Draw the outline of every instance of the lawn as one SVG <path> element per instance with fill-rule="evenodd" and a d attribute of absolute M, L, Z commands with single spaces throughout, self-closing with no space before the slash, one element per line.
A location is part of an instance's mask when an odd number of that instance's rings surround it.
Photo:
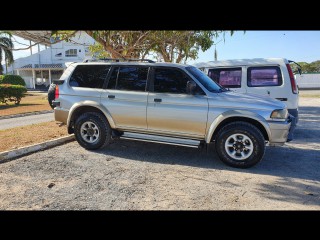
<path fill-rule="evenodd" d="M 51 108 L 48 102 L 47 97 L 47 93 L 41 93 L 27 92 L 26 97 L 22 98 L 22 99 L 19 105 L 15 105 L 12 101 L 7 104 L 0 103 L 0 116 L 11 115 L 15 114 L 31 112 L 47 110 L 51 110 Z"/>
<path fill-rule="evenodd" d="M 0 152 L 12 150 L 18 148 L 35 144 L 54 139 L 60 137 L 68 135 L 66 125 L 59 127 L 56 121 L 52 121 L 50 122 L 42 123 L 38 124 L 34 124 L 26 126 L 13 128 L 4 130 L 0 130 L 0 139 L 2 139 L 0 146 Z"/>

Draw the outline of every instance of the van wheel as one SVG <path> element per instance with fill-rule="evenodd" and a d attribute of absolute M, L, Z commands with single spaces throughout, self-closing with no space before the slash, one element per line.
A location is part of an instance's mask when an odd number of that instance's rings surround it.
<path fill-rule="evenodd" d="M 49 104 L 53 110 L 54 106 L 52 104 L 52 102 L 55 98 L 55 92 L 56 84 L 51 84 L 48 90 L 48 100 Z"/>
<path fill-rule="evenodd" d="M 93 150 L 106 147 L 110 143 L 111 137 L 111 129 L 109 124 L 104 115 L 94 112 L 88 112 L 90 113 L 85 113 L 81 115 L 76 119 L 74 129 L 75 137 L 79 144 L 83 147 L 89 150 Z"/>
<path fill-rule="evenodd" d="M 238 121 L 236 122 L 230 123 L 223 127 L 218 133 L 216 139 L 216 150 L 218 154 L 220 159 L 226 164 L 232 167 L 241 168 L 247 168 L 251 167 L 260 162 L 264 155 L 265 151 L 265 141 L 263 136 L 259 129 L 250 123 Z"/>

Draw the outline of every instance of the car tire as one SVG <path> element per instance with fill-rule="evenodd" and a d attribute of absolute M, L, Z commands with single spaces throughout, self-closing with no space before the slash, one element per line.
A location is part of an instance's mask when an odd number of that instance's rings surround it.
<path fill-rule="evenodd" d="M 56 84 L 51 84 L 48 90 L 48 100 L 49 104 L 53 110 L 54 106 L 52 104 L 52 102 L 55 98 L 55 92 Z"/>
<path fill-rule="evenodd" d="M 111 139 L 111 128 L 105 116 L 99 113 L 93 112 L 89 112 L 81 115 L 76 119 L 74 127 L 75 138 L 80 145 L 86 149 L 91 150 L 99 149 L 100 148 L 104 148 L 110 143 Z"/>
<path fill-rule="evenodd" d="M 248 168 L 253 166 L 260 162 L 264 155 L 265 151 L 265 140 L 260 130 L 255 126 L 249 123 L 240 121 L 236 121 L 228 124 L 221 128 L 217 134 L 216 141 L 216 145 L 215 143 L 217 153 L 222 162 L 232 167 L 239 168 Z"/>

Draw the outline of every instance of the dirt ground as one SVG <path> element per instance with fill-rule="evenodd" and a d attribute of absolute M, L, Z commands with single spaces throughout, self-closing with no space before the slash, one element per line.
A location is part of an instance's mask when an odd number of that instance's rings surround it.
<path fill-rule="evenodd" d="M 0 152 L 13 150 L 14 149 L 31 145 L 54 139 L 60 137 L 68 135 L 66 125 L 59 127 L 56 121 L 52 121 L 43 123 L 35 124 L 19 127 L 12 128 L 3 130 L 0 130 L 0 137 L 1 141 L 0 148 Z M 11 120 L 14 121 L 14 119 Z"/>
<path fill-rule="evenodd" d="M 88 151 L 82 148 L 75 142 L 70 143 L 8 162 L 0 164 L 0 209 L 10 210 L 15 209 L 29 210 L 33 209 L 52 210 L 161 210 L 169 209 L 176 210 L 320 210 L 320 98 L 300 98 L 300 121 L 296 130 L 294 140 L 282 147 L 267 147 L 266 153 L 262 162 L 250 169 L 237 169 L 226 166 L 218 158 L 213 149 L 208 151 L 189 148 L 149 143 L 120 140 L 110 145 L 107 149 L 98 151 Z"/>

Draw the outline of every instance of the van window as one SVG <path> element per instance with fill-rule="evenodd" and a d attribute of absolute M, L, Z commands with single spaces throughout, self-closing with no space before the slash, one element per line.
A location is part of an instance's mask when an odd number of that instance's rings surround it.
<path fill-rule="evenodd" d="M 269 67 L 249 67 L 247 71 L 248 79 L 247 85 L 250 87 L 255 87 L 274 86 L 278 86 L 282 85 L 282 78 L 280 68 L 276 66 L 271 66 Z"/>
<path fill-rule="evenodd" d="M 241 86 L 241 79 L 242 73 L 241 68 L 223 68 L 221 69 L 210 69 L 208 73 L 208 76 L 217 83 L 218 83 L 224 87 L 231 88 L 240 88 Z"/>

